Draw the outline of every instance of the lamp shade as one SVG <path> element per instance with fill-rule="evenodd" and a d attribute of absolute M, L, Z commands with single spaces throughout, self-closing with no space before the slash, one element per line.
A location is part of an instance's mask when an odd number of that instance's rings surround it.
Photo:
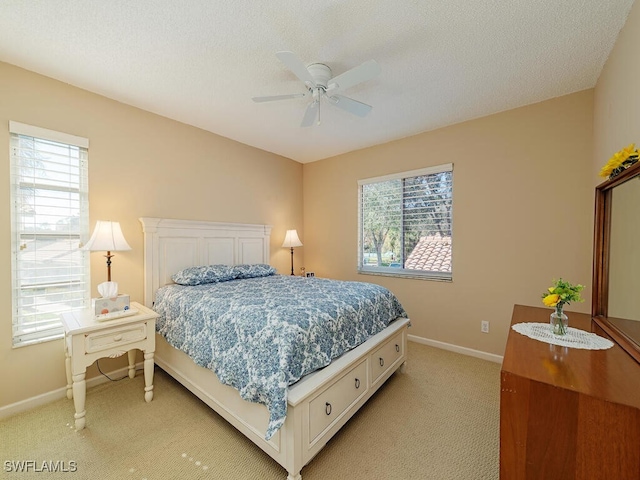
<path fill-rule="evenodd" d="M 303 245 L 298 237 L 297 230 L 293 229 L 294 230 L 287 230 L 284 241 L 282 247 L 291 248 L 295 247 L 299 247 Z"/>
<path fill-rule="evenodd" d="M 82 247 L 84 250 L 95 251 L 118 251 L 131 250 L 131 248 L 123 236 L 119 222 L 105 221 L 97 221 L 95 228 L 91 237 L 87 243 Z"/>

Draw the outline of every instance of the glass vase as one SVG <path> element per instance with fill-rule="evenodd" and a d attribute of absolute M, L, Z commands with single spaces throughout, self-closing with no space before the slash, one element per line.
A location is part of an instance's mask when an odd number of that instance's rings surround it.
<path fill-rule="evenodd" d="M 550 324 L 552 333 L 559 336 L 566 335 L 568 330 L 568 319 L 567 315 L 562 312 L 555 311 L 550 314 Z"/>

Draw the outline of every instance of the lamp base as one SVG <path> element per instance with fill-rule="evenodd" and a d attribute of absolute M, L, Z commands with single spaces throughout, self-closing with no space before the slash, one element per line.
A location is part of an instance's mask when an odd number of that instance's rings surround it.
<path fill-rule="evenodd" d="M 114 255 L 109 251 L 108 250 L 106 256 L 105 254 L 107 268 L 107 281 L 111 283 L 111 259 Z"/>
<path fill-rule="evenodd" d="M 291 274 L 293 277 L 294 273 L 294 268 L 293 259 L 294 251 L 293 247 L 290 248 L 291 252 Z"/>

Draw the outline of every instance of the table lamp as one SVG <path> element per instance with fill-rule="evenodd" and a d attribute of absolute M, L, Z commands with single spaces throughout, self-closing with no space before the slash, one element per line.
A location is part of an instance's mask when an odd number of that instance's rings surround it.
<path fill-rule="evenodd" d="M 107 277 L 107 285 L 101 283 L 97 288 L 104 297 L 110 297 L 117 293 L 117 283 L 111 281 L 111 259 L 114 255 L 110 252 L 131 250 L 131 248 L 123 236 L 119 222 L 105 221 L 97 221 L 94 231 L 90 239 L 82 248 L 89 251 L 106 251 Z M 113 290 L 115 286 L 115 293 Z"/>
<path fill-rule="evenodd" d="M 293 229 L 291 230 L 287 230 L 284 241 L 282 247 L 285 248 L 290 248 L 291 252 L 291 275 L 294 275 L 293 257 L 294 251 L 294 247 L 299 247 L 303 245 L 298 237 L 297 230 Z"/>

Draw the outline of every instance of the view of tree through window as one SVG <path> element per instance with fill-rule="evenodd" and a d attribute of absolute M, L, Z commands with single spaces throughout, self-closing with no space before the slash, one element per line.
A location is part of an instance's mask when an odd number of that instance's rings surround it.
<path fill-rule="evenodd" d="M 417 171 L 417 175 L 405 176 L 401 174 L 380 180 L 373 179 L 361 181 L 360 200 L 361 236 L 360 269 L 384 273 L 385 269 L 390 273 L 400 273 L 408 271 L 433 272 L 451 275 L 452 201 L 453 176 L 451 168 L 444 168 L 431 174 L 428 169 Z"/>

